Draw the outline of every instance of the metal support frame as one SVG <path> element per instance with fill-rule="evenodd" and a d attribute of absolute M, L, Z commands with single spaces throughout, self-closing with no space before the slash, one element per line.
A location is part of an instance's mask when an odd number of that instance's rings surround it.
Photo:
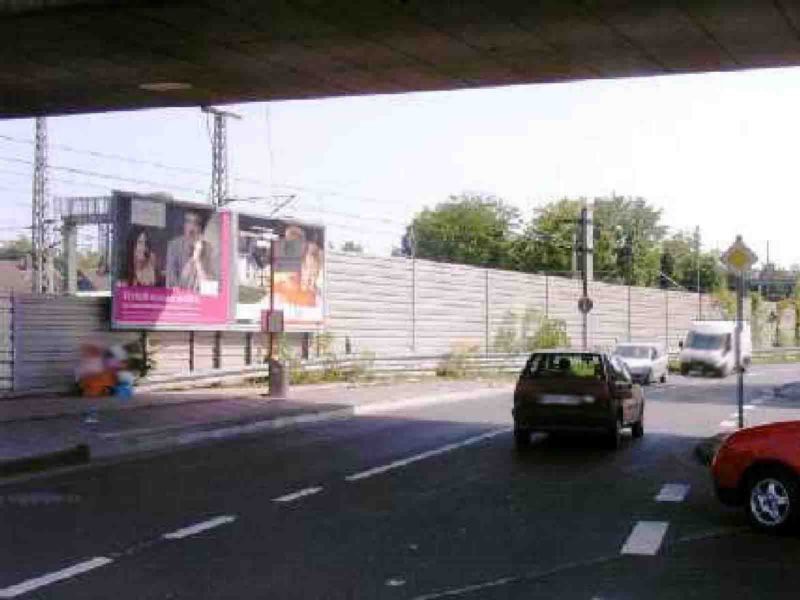
<path fill-rule="evenodd" d="M 212 158 L 211 202 L 214 207 L 221 207 L 228 201 L 229 195 L 228 155 L 227 146 L 227 118 L 241 119 L 241 116 L 234 113 L 207 106 L 200 109 L 204 112 L 213 116 L 213 130 L 211 134 Z"/>
<path fill-rule="evenodd" d="M 214 334 L 213 348 L 212 361 L 212 366 L 214 369 L 218 369 L 222 367 L 222 351 L 221 347 L 222 339 L 222 331 L 215 331 Z"/>
<path fill-rule="evenodd" d="M 55 276 L 54 253 L 57 240 L 54 230 L 54 220 L 48 194 L 47 183 L 48 154 L 47 123 L 45 117 L 36 117 L 35 122 L 35 134 L 34 157 L 32 191 L 32 211 L 31 234 L 33 265 L 32 292 L 36 294 L 47 293 L 56 293 Z"/>
<path fill-rule="evenodd" d="M 665 348 L 668 353 L 670 350 L 670 332 L 669 309 L 669 295 L 670 291 L 668 289 L 664 291 L 665 295 Z"/>
<path fill-rule="evenodd" d="M 485 268 L 485 296 L 484 300 L 485 340 L 484 339 L 485 349 L 484 354 L 488 355 L 490 351 L 489 345 L 490 341 L 490 306 L 489 302 L 490 286 L 490 270 Z"/>
<path fill-rule="evenodd" d="M 627 341 L 630 342 L 632 341 L 632 327 L 631 304 L 631 297 L 632 291 L 630 282 L 627 287 Z"/>
<path fill-rule="evenodd" d="M 252 332 L 247 332 L 245 335 L 245 340 L 244 357 L 245 365 L 249 366 L 253 364 L 252 363 L 253 336 Z"/>
<path fill-rule="evenodd" d="M 416 258 L 412 255 L 411 262 L 411 271 L 412 275 L 411 290 L 411 350 L 413 354 L 417 349 L 417 340 L 416 319 L 417 315 L 416 288 L 417 288 L 416 281 Z"/>
<path fill-rule="evenodd" d="M 545 317 L 549 319 L 549 277 L 546 273 L 544 276 L 545 280 Z"/>

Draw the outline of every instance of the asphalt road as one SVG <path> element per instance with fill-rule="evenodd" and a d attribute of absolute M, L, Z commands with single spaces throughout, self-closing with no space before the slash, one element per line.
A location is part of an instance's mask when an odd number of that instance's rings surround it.
<path fill-rule="evenodd" d="M 673 377 L 667 385 L 647 388 L 646 436 L 613 453 L 593 438 L 538 439 L 524 455 L 513 451 L 509 395 L 321 424 L 217 443 L 151 458 L 0 487 L 0 598 L 116 599 L 221 598 L 373 598 L 431 600 L 435 598 L 649 598 L 797 598 L 800 581 L 800 537 L 771 537 L 751 532 L 741 511 L 724 508 L 714 499 L 707 471 L 691 458 L 696 440 L 728 427 L 735 409 L 735 380 Z M 800 379 L 800 367 L 758 365 L 748 377 L 748 423 L 800 417 L 800 408 L 771 396 L 774 386 Z"/>

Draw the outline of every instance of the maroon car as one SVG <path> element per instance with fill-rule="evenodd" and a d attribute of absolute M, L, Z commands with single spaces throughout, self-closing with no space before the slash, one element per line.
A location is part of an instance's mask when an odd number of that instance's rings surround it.
<path fill-rule="evenodd" d="M 533 353 L 519 377 L 514 396 L 513 416 L 515 441 L 518 448 L 528 447 L 532 432 L 592 432 L 604 435 L 610 447 L 618 448 L 621 442 L 621 431 L 630 426 L 634 438 L 642 437 L 644 430 L 644 397 L 640 386 L 634 384 L 626 366 L 619 358 L 603 352 L 553 350 Z"/>

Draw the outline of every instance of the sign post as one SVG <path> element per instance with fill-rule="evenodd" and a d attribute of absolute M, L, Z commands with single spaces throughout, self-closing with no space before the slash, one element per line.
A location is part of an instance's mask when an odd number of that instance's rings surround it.
<path fill-rule="evenodd" d="M 745 275 L 758 260 L 754 252 L 745 245 L 740 234 L 734 242 L 722 256 L 723 263 L 733 272 L 737 275 L 737 299 L 736 304 L 737 308 L 735 338 L 735 354 L 737 382 L 738 428 L 744 428 L 744 370 L 742 364 L 741 339 L 743 327 L 744 282 Z"/>

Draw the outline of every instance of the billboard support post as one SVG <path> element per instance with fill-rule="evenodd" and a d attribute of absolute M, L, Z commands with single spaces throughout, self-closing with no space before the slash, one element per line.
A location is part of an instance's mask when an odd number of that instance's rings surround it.
<path fill-rule="evenodd" d="M 269 338 L 269 396 L 273 398 L 285 398 L 287 390 L 286 377 L 283 364 L 281 364 L 279 354 L 276 350 L 276 343 L 280 340 L 275 336 L 280 336 L 282 332 L 276 332 L 273 326 L 273 316 L 275 313 L 275 277 L 277 240 L 273 237 L 270 242 L 270 299 Z M 281 316 L 281 331 L 283 328 Z"/>
<path fill-rule="evenodd" d="M 270 241 L 270 297 L 269 306 L 270 313 L 274 312 L 275 308 L 275 272 L 276 262 L 275 257 L 276 241 L 273 237 Z M 270 331 L 269 334 L 269 352 L 268 357 L 270 362 L 272 362 L 275 356 L 274 332 Z M 272 381 L 270 377 L 270 388 L 272 385 Z"/>

